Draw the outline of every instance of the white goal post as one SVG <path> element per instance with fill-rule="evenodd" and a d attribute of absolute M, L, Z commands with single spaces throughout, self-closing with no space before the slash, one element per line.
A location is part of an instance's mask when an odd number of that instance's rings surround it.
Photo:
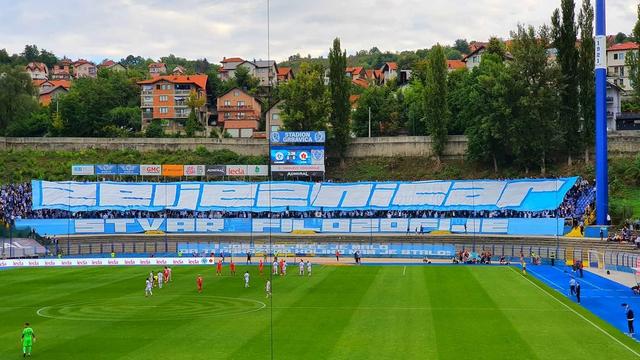
<path fill-rule="evenodd" d="M 585 268 L 593 268 L 604 269 L 605 267 L 604 253 L 602 252 L 597 251 L 593 250 L 589 250 L 588 255 L 588 261 L 584 264 L 583 264 Z"/>

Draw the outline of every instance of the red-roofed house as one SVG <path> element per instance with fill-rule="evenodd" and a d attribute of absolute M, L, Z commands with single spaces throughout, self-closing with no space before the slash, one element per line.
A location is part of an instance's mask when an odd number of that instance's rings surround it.
<path fill-rule="evenodd" d="M 155 62 L 148 65 L 148 68 L 150 76 L 153 77 L 162 76 L 160 75 L 166 74 L 167 71 L 165 63 L 157 62 L 158 63 Z"/>
<path fill-rule="evenodd" d="M 172 74 L 175 75 L 185 75 L 187 71 L 186 70 L 183 66 L 179 65 L 178 65 L 172 70 Z"/>
<path fill-rule="evenodd" d="M 114 71 L 120 72 L 122 71 L 126 71 L 126 67 L 124 66 L 120 63 L 109 59 L 105 59 L 102 63 L 98 65 L 98 69 L 108 69 Z"/>
<path fill-rule="evenodd" d="M 233 137 L 249 138 L 252 137 L 254 132 L 258 130 L 261 113 L 261 106 L 257 99 L 246 92 L 239 88 L 234 88 L 217 98 L 218 125 L 222 125 L 223 129 Z"/>
<path fill-rule="evenodd" d="M 150 125 L 152 121 L 161 121 L 166 133 L 176 133 L 184 131 L 184 124 L 191 111 L 187 104 L 187 99 L 193 91 L 201 98 L 206 98 L 206 91 L 207 75 L 159 75 L 147 80 L 137 82 L 141 87 L 142 130 Z M 198 110 L 197 118 L 207 127 L 206 120 L 209 115 L 206 104 Z"/>
<path fill-rule="evenodd" d="M 363 78 L 356 78 L 358 79 L 353 79 L 352 82 L 355 85 L 366 89 L 367 88 L 370 86 L 370 81 Z"/>
<path fill-rule="evenodd" d="M 457 70 L 466 68 L 466 66 L 464 62 L 460 60 L 447 60 L 446 63 L 448 71 L 449 72 L 451 72 Z"/>
<path fill-rule="evenodd" d="M 364 78 L 366 73 L 363 67 L 359 66 L 357 67 L 347 67 L 345 72 L 347 76 L 351 78 L 352 80 Z"/>
<path fill-rule="evenodd" d="M 218 74 L 221 80 L 225 81 L 234 78 L 235 74 L 235 70 L 239 67 L 245 67 L 249 72 L 253 76 L 260 80 L 260 86 L 266 87 L 276 83 L 278 80 L 278 72 L 279 74 L 277 63 L 273 60 L 258 60 L 248 61 L 237 57 L 229 58 L 225 58 L 221 61 L 222 67 L 218 70 Z"/>
<path fill-rule="evenodd" d="M 48 80 L 46 81 L 38 81 L 37 85 L 39 92 L 39 102 L 44 106 L 48 105 L 57 97 L 63 94 L 67 93 L 72 83 L 68 80 Z M 36 82 L 33 83 L 36 84 Z"/>
<path fill-rule="evenodd" d="M 629 76 L 630 68 L 626 64 L 626 58 L 630 52 L 638 52 L 639 47 L 638 43 L 630 42 L 626 42 L 624 43 L 614 44 L 607 49 L 607 76 L 609 81 L 623 90 L 623 92 L 628 92 L 632 90 L 632 85 Z"/>
<path fill-rule="evenodd" d="M 73 68 L 74 74 L 76 78 L 86 77 L 90 77 L 94 78 L 97 77 L 97 68 L 95 64 L 84 59 L 80 59 L 73 63 Z"/>
<path fill-rule="evenodd" d="M 398 74 L 397 69 L 398 71 L 398 67 L 397 63 L 393 62 L 387 62 L 382 66 L 380 70 L 381 74 L 381 81 L 384 85 L 385 84 L 389 81 L 395 78 L 397 78 Z"/>
<path fill-rule="evenodd" d="M 58 64 L 54 65 L 51 74 L 50 78 L 53 80 L 71 80 L 71 67 L 72 61 L 64 57 Z"/>
<path fill-rule="evenodd" d="M 278 82 L 285 82 L 294 78 L 293 70 L 289 67 L 279 67 L 278 70 L 277 78 Z"/>
<path fill-rule="evenodd" d="M 49 72 L 47 67 L 44 63 L 38 62 L 30 62 L 25 66 L 25 70 L 30 76 L 32 80 L 46 80 L 49 76 Z"/>

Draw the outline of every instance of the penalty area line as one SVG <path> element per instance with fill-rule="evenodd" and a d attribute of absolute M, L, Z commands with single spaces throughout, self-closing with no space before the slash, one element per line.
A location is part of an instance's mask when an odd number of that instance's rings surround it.
<path fill-rule="evenodd" d="M 575 310 L 547 291 L 525 276 L 521 276 L 513 267 L 509 266 L 510 269 L 520 276 L 526 280 L 532 285 L 547 295 L 582 319 L 619 344 L 635 355 L 640 359 L 640 354 L 628 346 L 598 325 L 593 322 Z"/>
<path fill-rule="evenodd" d="M 406 266 L 403 267 L 403 271 L 402 275 L 405 276 L 406 272 Z"/>

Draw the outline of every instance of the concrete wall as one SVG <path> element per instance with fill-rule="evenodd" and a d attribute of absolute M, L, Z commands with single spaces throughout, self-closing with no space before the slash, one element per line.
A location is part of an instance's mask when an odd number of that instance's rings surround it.
<path fill-rule="evenodd" d="M 202 145 L 209 150 L 217 150 L 226 149 L 242 155 L 267 155 L 268 147 L 266 140 L 262 139 L 221 139 L 199 138 L 188 139 L 184 138 L 163 138 L 157 139 L 139 138 L 7 138 L 0 137 L 0 150 L 25 149 L 48 150 L 79 150 L 92 148 L 113 150 L 124 149 L 135 149 L 139 151 L 164 150 L 193 150 Z M 426 157 L 432 155 L 430 138 L 423 136 L 406 136 L 402 137 L 385 137 L 359 138 L 353 139 L 347 153 L 349 157 L 357 158 L 370 157 Z M 609 148 L 610 156 L 634 156 L 640 152 L 640 132 L 627 131 L 609 133 Z M 445 149 L 445 157 L 452 158 L 459 158 L 463 157 L 467 148 L 467 140 L 465 136 L 449 136 L 450 140 Z"/>

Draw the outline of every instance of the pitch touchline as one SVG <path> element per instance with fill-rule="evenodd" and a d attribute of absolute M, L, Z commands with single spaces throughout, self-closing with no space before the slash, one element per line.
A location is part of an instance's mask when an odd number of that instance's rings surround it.
<path fill-rule="evenodd" d="M 532 281 L 528 277 L 520 276 L 531 284 L 547 295 L 578 316 L 609 337 L 621 345 L 639 358 L 640 358 L 640 354 L 625 344 L 605 330 L 581 314 L 576 311 L 544 289 Z M 521 275 L 513 267 L 509 266 L 509 268 L 513 271 L 519 276 Z"/>
<path fill-rule="evenodd" d="M 292 309 L 309 310 L 317 309 L 320 310 L 392 310 L 440 310 L 463 311 L 541 311 L 545 312 L 549 311 L 556 312 L 569 312 L 566 310 L 553 310 L 538 308 L 489 308 L 467 307 L 394 307 L 362 306 L 348 307 L 314 306 L 273 306 L 272 309 L 294 310 Z"/>

